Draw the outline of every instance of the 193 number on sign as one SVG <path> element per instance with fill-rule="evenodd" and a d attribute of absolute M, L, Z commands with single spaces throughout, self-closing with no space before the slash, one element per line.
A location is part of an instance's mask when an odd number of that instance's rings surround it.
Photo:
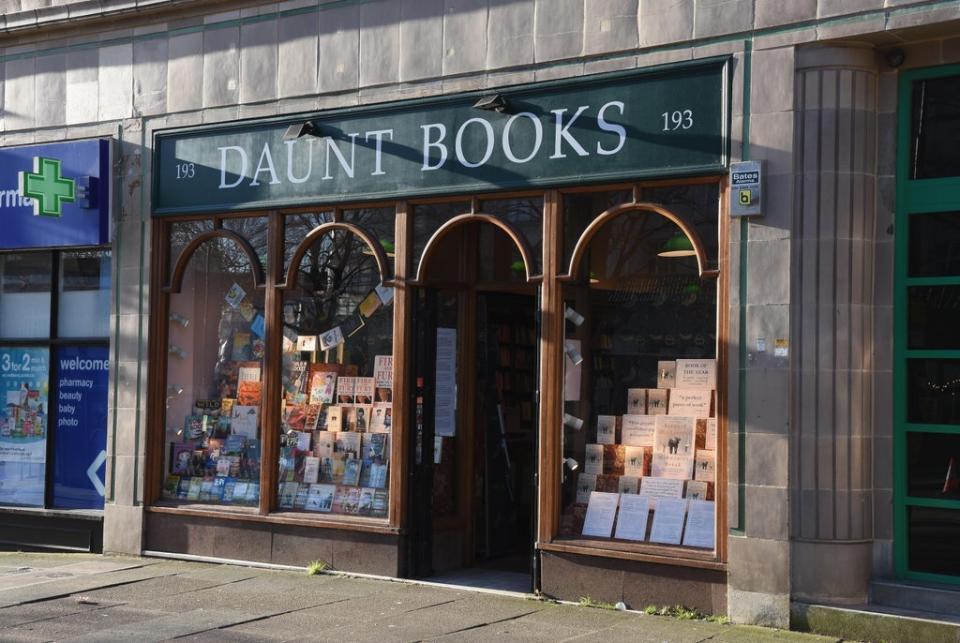
<path fill-rule="evenodd" d="M 195 163 L 191 162 L 181 163 L 176 164 L 176 177 L 178 180 L 183 179 L 191 179 L 195 177 Z"/>
<path fill-rule="evenodd" d="M 662 113 L 663 123 L 663 127 L 662 131 L 675 131 L 680 129 L 687 130 L 693 127 L 694 121 L 693 111 L 689 109 L 677 110 Z"/>

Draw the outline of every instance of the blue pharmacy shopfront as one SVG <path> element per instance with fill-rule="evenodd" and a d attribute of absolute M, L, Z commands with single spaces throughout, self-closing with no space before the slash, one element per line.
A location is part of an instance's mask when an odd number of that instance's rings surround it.
<path fill-rule="evenodd" d="M 110 199 L 111 141 L 97 139 L 0 149 L 0 405 L 0 547 L 25 546 L 97 551 L 101 549 L 109 375 L 109 329 L 111 293 Z"/>

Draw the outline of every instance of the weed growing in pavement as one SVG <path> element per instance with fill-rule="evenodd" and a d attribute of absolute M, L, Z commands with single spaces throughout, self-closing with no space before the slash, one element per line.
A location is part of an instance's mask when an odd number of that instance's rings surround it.
<path fill-rule="evenodd" d="M 312 576 L 317 575 L 324 571 L 330 570 L 330 566 L 327 562 L 320 560 L 316 560 L 310 562 L 307 567 L 307 575 Z"/>
<path fill-rule="evenodd" d="M 612 610 L 616 609 L 615 604 L 607 602 L 595 600 L 588 596 L 579 598 L 579 605 L 582 607 L 588 607 Z"/>
<path fill-rule="evenodd" d="M 682 620 L 701 620 L 723 624 L 727 624 L 730 622 L 727 616 L 710 615 L 704 614 L 695 609 L 690 608 L 680 605 L 658 607 L 654 605 L 649 605 L 643 611 L 647 615 L 668 616 Z"/>

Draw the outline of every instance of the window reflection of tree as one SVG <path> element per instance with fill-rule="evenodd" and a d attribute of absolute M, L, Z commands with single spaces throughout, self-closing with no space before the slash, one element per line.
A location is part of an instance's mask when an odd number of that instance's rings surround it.
<path fill-rule="evenodd" d="M 542 245 L 543 213 L 543 199 L 539 197 L 530 197 L 482 201 L 479 208 L 483 213 L 490 214 L 510 224 L 523 238 L 530 250 L 537 268 L 534 272 L 539 272 Z"/>
<path fill-rule="evenodd" d="M 298 268 L 297 283 L 299 298 L 285 302 L 284 323 L 301 334 L 318 334 L 331 328 L 339 321 L 354 313 L 362 300 L 380 283 L 380 275 L 376 260 L 368 246 L 356 236 L 341 230 L 334 230 L 314 241 L 304 255 Z"/>

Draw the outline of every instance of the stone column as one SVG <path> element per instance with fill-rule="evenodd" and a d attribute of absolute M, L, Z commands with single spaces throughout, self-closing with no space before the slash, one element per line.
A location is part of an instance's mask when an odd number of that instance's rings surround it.
<path fill-rule="evenodd" d="M 793 390 L 791 416 L 791 569 L 792 597 L 800 601 L 861 603 L 868 599 L 873 535 L 872 486 L 874 236 L 877 175 L 877 71 L 872 47 L 832 47 L 798 49 L 795 79 L 796 118 L 794 226 L 792 294 Z"/>

